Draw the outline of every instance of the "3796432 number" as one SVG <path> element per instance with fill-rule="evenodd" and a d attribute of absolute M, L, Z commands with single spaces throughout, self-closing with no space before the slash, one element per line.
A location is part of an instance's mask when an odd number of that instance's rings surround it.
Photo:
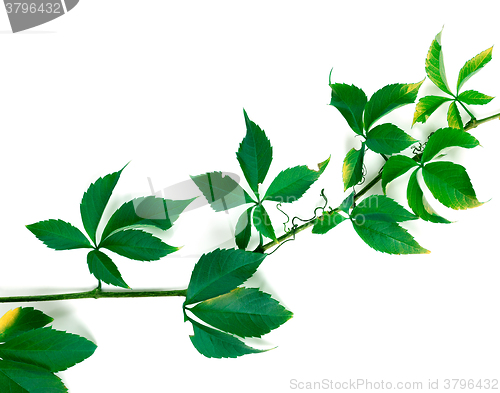
<path fill-rule="evenodd" d="M 481 379 L 477 380 L 471 379 L 444 379 L 444 389 L 466 389 L 470 390 L 475 389 L 482 389 L 486 390 L 493 389 L 499 389 L 498 384 L 498 379 Z"/>
<path fill-rule="evenodd" d="M 33 14 L 37 13 L 60 14 L 61 12 L 61 3 L 41 3 L 40 5 L 33 3 L 5 3 L 7 11 L 7 13 L 22 13 L 26 14 L 29 13 Z"/>

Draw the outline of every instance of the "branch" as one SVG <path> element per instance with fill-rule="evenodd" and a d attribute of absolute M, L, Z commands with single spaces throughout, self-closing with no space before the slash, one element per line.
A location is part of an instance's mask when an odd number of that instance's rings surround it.
<path fill-rule="evenodd" d="M 0 303 L 34 302 L 49 301 L 68 300 L 92 298 L 96 299 L 101 298 L 130 298 L 151 297 L 186 296 L 187 290 L 188 289 L 159 291 L 154 290 L 148 291 L 103 291 L 98 287 L 93 290 L 84 292 L 70 293 L 65 294 L 43 295 L 22 296 L 0 297 Z"/>
<path fill-rule="evenodd" d="M 311 220 L 291 230 L 287 233 L 278 238 L 276 241 L 272 241 L 258 247 L 254 252 L 263 252 L 279 244 L 292 237 L 297 233 L 302 231 L 315 224 L 315 220 Z M 487 117 L 483 119 L 479 119 L 472 118 L 464 127 L 464 131 L 469 131 L 474 128 L 482 124 L 495 119 L 500 119 L 500 112 L 491 116 Z M 383 165 L 378 175 L 373 179 L 358 192 L 355 194 L 354 201 L 356 202 L 359 198 L 365 194 L 382 179 L 382 175 Z M 419 157 L 418 153 L 412 158 L 414 159 Z M 338 211 L 338 209 L 334 209 L 330 214 Z"/>
<path fill-rule="evenodd" d="M 464 129 L 465 131 L 469 131 L 474 128 L 475 128 L 480 125 L 489 121 L 497 119 L 500 119 L 500 113 L 498 113 L 491 116 L 478 120 L 474 118 L 473 118 L 465 125 Z"/>
<path fill-rule="evenodd" d="M 69 300 L 93 298 L 93 299 L 106 298 L 131 298 L 154 297 L 186 297 L 187 289 L 158 291 L 157 290 L 143 291 L 103 291 L 99 286 L 90 291 L 63 294 L 43 295 L 21 296 L 0 297 L 0 303 L 38 302 L 47 301 Z M 255 251 L 262 253 L 276 245 L 281 243 L 314 224 L 316 220 L 311 220 L 299 226 L 278 238 L 277 240 L 259 246 Z M 379 174 L 355 194 L 354 203 L 365 194 L 382 179 L 382 167 Z M 495 119 L 500 119 L 500 113 L 498 113 L 483 119 L 471 119 L 465 126 L 463 130 L 468 131 L 482 124 Z M 334 209 L 330 214 L 339 210 Z M 416 154 L 413 158 L 419 157 Z"/>

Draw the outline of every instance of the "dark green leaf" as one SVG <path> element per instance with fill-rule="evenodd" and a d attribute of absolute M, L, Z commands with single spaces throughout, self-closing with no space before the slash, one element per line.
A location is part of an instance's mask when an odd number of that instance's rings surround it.
<path fill-rule="evenodd" d="M 318 217 L 315 221 L 312 231 L 312 233 L 317 234 L 324 234 L 335 227 L 342 222 L 349 219 L 337 212 L 327 213 L 329 212 L 324 212 L 322 216 Z"/>
<path fill-rule="evenodd" d="M 159 239 L 151 234 L 140 230 L 133 230 L 129 229 L 114 233 L 108 237 L 101 243 L 100 247 L 108 249 L 122 256 L 132 259 L 142 261 L 151 261 L 158 260 L 163 257 L 180 249 L 180 247 L 173 247 L 163 242 Z"/>
<path fill-rule="evenodd" d="M 264 236 L 273 240 L 276 240 L 276 236 L 269 216 L 262 204 L 256 205 L 253 214 L 253 223 L 258 232 Z"/>
<path fill-rule="evenodd" d="M 64 370 L 84 360 L 92 355 L 97 347 L 94 343 L 80 336 L 47 328 L 40 328 L 25 332 L 9 340 L 0 347 L 0 356 L 2 359 L 31 364 L 40 367 L 44 368 L 52 372 L 56 372 Z"/>
<path fill-rule="evenodd" d="M 154 197 L 156 196 L 148 196 L 134 199 L 125 203 L 115 211 L 107 223 L 102 235 L 102 239 L 104 239 L 114 232 L 120 230 L 146 226 L 150 226 L 165 230 L 169 229 L 177 219 L 182 212 L 195 198 L 187 200 L 170 200 Z"/>
<path fill-rule="evenodd" d="M 441 37 L 442 31 L 438 34 L 437 34 L 435 39 L 432 43 L 427 55 L 425 66 L 426 71 L 427 75 L 432 82 L 445 93 L 452 94 L 447 83 L 446 75 L 445 71 L 443 54 L 440 41 L 441 41 Z"/>
<path fill-rule="evenodd" d="M 378 221 L 363 221 L 362 216 L 358 216 L 353 212 L 354 219 L 352 221 L 354 229 L 365 243 L 372 248 L 378 251 L 390 254 L 425 254 L 430 252 L 419 245 L 407 231 L 396 223 L 392 222 Z"/>
<path fill-rule="evenodd" d="M 32 224 L 26 226 L 32 233 L 48 247 L 57 250 L 67 250 L 81 248 L 93 248 L 89 241 L 80 230 L 65 221 L 50 219 L 51 220 L 42 221 Z"/>
<path fill-rule="evenodd" d="M 425 165 L 423 169 L 423 179 L 434 197 L 444 205 L 456 210 L 472 208 L 482 205 L 477 199 L 469 177 L 464 167 L 460 165 L 444 161 L 446 162 L 432 162 Z"/>
<path fill-rule="evenodd" d="M 364 120 L 365 130 L 369 130 L 373 123 L 383 116 L 400 107 L 415 102 L 419 89 L 423 82 L 423 79 L 421 82 L 410 84 L 394 84 L 388 85 L 375 92 L 366 105 L 364 116 Z"/>
<path fill-rule="evenodd" d="M 118 171 L 107 175 L 103 178 L 100 178 L 90 185 L 88 189 L 84 194 L 81 202 L 80 209 L 82 219 L 84 227 L 93 242 L 96 243 L 96 232 L 103 213 L 107 204 L 123 170 L 125 167 Z"/>
<path fill-rule="evenodd" d="M 241 337 L 260 337 L 283 324 L 294 315 L 287 310 L 268 294 L 260 291 L 255 288 L 236 288 L 230 292 L 211 299 L 205 300 L 189 310 L 196 316 L 207 323 L 223 331 L 237 335 Z"/>
<path fill-rule="evenodd" d="M 362 217 L 364 222 L 365 221 L 402 222 L 419 218 L 405 209 L 394 200 L 384 195 L 371 195 L 360 202 L 353 210 L 352 214 L 355 216 Z"/>
<path fill-rule="evenodd" d="M 217 249 L 209 253 L 202 255 L 200 259 L 194 267 L 187 291 L 185 305 L 190 304 L 212 298 L 228 292 L 240 285 L 253 275 L 266 256 L 265 254 L 251 252 L 235 249 Z"/>
<path fill-rule="evenodd" d="M 419 165 L 414 160 L 406 156 L 400 155 L 390 157 L 383 167 L 382 178 L 382 188 L 384 193 L 386 193 L 387 184 L 405 173 L 412 168 Z"/>
<path fill-rule="evenodd" d="M 373 151 L 380 154 L 394 154 L 400 152 L 417 141 L 395 125 L 389 123 L 385 123 L 375 127 L 367 133 L 365 142 L 368 148 Z"/>
<path fill-rule="evenodd" d="M 393 200 L 383 195 L 374 195 L 365 199 L 352 210 L 351 215 L 351 219 L 354 229 L 366 244 L 378 251 L 390 254 L 412 254 L 429 253 L 429 251 L 421 247 L 406 230 L 398 225 L 397 222 L 411 220 L 417 218 Z"/>
<path fill-rule="evenodd" d="M 33 365 L 5 360 L 0 360 L 0 385 L 2 393 L 64 393 L 68 392 L 60 378 L 45 369 Z"/>
<path fill-rule="evenodd" d="M 449 223 L 451 222 L 442 217 L 437 214 L 428 203 L 424 196 L 423 192 L 418 183 L 417 179 L 417 175 L 418 171 L 415 171 L 410 177 L 407 189 L 407 198 L 409 206 L 417 216 L 424 220 L 436 223 Z"/>
<path fill-rule="evenodd" d="M 338 208 L 346 213 L 349 213 L 350 208 L 353 206 L 354 202 L 354 191 L 350 193 L 348 197 L 346 197 Z"/>
<path fill-rule="evenodd" d="M 252 210 L 255 208 L 252 206 L 245 210 L 240 216 L 236 225 L 235 234 L 235 240 L 238 248 L 244 250 L 248 246 L 250 239 L 251 235 L 252 221 Z"/>
<path fill-rule="evenodd" d="M 456 102 L 452 102 L 449 107 L 449 109 L 447 115 L 447 119 L 449 127 L 456 129 L 463 130 L 463 124 L 459 110 L 456 104 Z"/>
<path fill-rule="evenodd" d="M 490 48 L 482 52 L 473 58 L 467 61 L 460 71 L 457 84 L 457 92 L 459 92 L 464 83 L 469 79 L 483 67 L 492 59 L 492 53 L 493 47 Z"/>
<path fill-rule="evenodd" d="M 245 110 L 244 113 L 245 121 L 247 130 L 245 138 L 242 141 L 236 154 L 241 168 L 250 187 L 257 194 L 258 192 L 258 184 L 263 182 L 268 171 L 272 160 L 272 148 L 270 142 L 262 129 L 248 118 Z"/>
<path fill-rule="evenodd" d="M 479 92 L 472 90 L 468 90 L 464 91 L 458 95 L 458 100 L 466 104 L 471 105 L 484 105 L 490 102 L 494 97 L 489 96 Z"/>
<path fill-rule="evenodd" d="M 0 319 L 0 342 L 5 341 L 26 331 L 43 327 L 53 321 L 53 319 L 42 312 L 31 307 L 18 307 L 7 312 Z"/>
<path fill-rule="evenodd" d="M 298 166 L 281 171 L 272 182 L 267 191 L 264 200 L 271 200 L 283 203 L 290 203 L 299 199 L 322 174 L 329 162 L 330 158 L 318 164 L 318 171 L 311 170 L 306 166 Z"/>
<path fill-rule="evenodd" d="M 87 257 L 87 261 L 90 273 L 94 275 L 97 279 L 108 284 L 124 288 L 130 288 L 124 281 L 118 269 L 111 259 L 107 255 L 102 252 L 98 250 L 93 250 L 88 253 Z"/>
<path fill-rule="evenodd" d="M 332 89 L 330 105 L 336 107 L 346 120 L 354 132 L 361 135 L 363 134 L 363 113 L 367 100 L 365 93 L 360 89 L 353 85 L 341 84 L 330 84 L 331 90 Z"/>
<path fill-rule="evenodd" d="M 213 209 L 218 212 L 226 210 L 248 203 L 256 203 L 239 184 L 228 175 L 225 175 L 221 172 L 212 172 L 201 175 L 190 177 L 203 194 Z"/>
<path fill-rule="evenodd" d="M 356 185 L 362 180 L 363 176 L 363 168 L 364 150 L 365 146 L 363 142 L 360 150 L 352 149 L 348 152 L 343 162 L 343 166 L 342 173 L 344 185 L 344 191 L 351 187 Z"/>
<path fill-rule="evenodd" d="M 473 136 L 465 131 L 453 128 L 442 128 L 433 133 L 429 138 L 422 156 L 422 163 L 429 161 L 435 157 L 439 152 L 446 148 L 451 147 L 473 148 L 479 145 L 479 141 Z"/>
<path fill-rule="evenodd" d="M 445 102 L 453 100 L 447 97 L 437 96 L 426 96 L 421 98 L 417 104 L 416 109 L 414 115 L 412 126 L 416 123 L 420 122 L 425 123 L 432 113 L 433 113 Z"/>
<path fill-rule="evenodd" d="M 193 326 L 194 335 L 190 336 L 191 341 L 195 348 L 203 355 L 209 358 L 235 358 L 247 354 L 264 352 L 267 350 L 259 350 L 248 346 L 238 339 L 228 334 L 208 327 L 194 321 L 190 320 Z"/>

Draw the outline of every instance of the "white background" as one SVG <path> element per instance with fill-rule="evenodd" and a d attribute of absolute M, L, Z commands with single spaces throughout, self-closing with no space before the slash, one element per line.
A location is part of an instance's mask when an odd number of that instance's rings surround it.
<path fill-rule="evenodd" d="M 130 162 L 114 192 L 106 217 L 123 202 L 149 193 L 148 176 L 157 190 L 188 180 L 189 176 L 219 170 L 241 174 L 234 154 L 245 132 L 242 108 L 265 130 L 274 147 L 274 158 L 264 189 L 281 169 L 300 164 L 314 165 L 331 155 L 331 164 L 303 200 L 284 208 L 307 219 L 321 199 L 318 194 L 323 187 L 334 208 L 344 197 L 340 168 L 346 152 L 360 143 L 330 101 L 328 74 L 333 66 L 332 81 L 357 85 L 369 96 L 388 83 L 416 83 L 425 77 L 424 62 L 430 44 L 444 24 L 443 47 L 449 83 L 453 90 L 459 70 L 465 61 L 500 41 L 496 1 L 438 1 L 266 2 L 82 0 L 68 15 L 23 33 L 12 34 L 5 12 L 0 12 L 1 71 L 0 76 L 2 203 L 0 296 L 57 293 L 92 289 L 96 284 L 86 265 L 85 250 L 53 251 L 37 240 L 24 225 L 51 218 L 61 218 L 82 229 L 78 206 L 88 184 Z M 207 359 L 198 354 L 189 340 L 190 326 L 182 322 L 182 298 L 79 300 L 34 305 L 55 318 L 54 327 L 86 336 L 100 346 L 92 357 L 60 375 L 72 393 L 199 391 L 284 392 L 292 390 L 291 380 L 306 381 L 365 379 L 374 382 L 424 382 L 454 378 L 500 378 L 498 218 L 498 164 L 499 122 L 495 120 L 472 131 L 483 146 L 470 151 L 453 151 L 450 158 L 467 167 L 480 201 L 491 201 L 474 210 L 456 212 L 436 205 L 438 212 L 458 222 L 447 226 L 417 221 L 405 225 L 430 255 L 390 256 L 373 251 L 356 236 L 348 221 L 323 237 L 304 232 L 266 260 L 248 286 L 260 286 L 294 312 L 294 318 L 252 346 L 277 349 L 232 360 Z M 207 206 L 185 213 L 162 238 L 171 245 L 186 247 L 158 262 L 144 263 L 113 256 L 126 282 L 134 289 L 185 288 L 198 255 L 218 247 L 232 247 L 231 230 L 242 208 L 227 214 L 214 212 Z M 445 125 L 446 108 L 439 109 L 428 124 L 411 127 L 414 105 L 408 105 L 387 118 L 423 141 L 430 132 Z M 492 62 L 464 86 L 491 95 L 500 95 L 500 63 L 494 49 Z M 405 205 L 406 176 L 390 185 L 387 194 Z M 487 107 L 472 107 L 478 118 L 500 111 L 500 103 L 495 99 Z M 284 217 L 270 204 L 268 210 L 279 229 Z M 369 179 L 376 175 L 381 161 L 369 159 Z M 438 93 L 426 80 L 419 95 Z M 27 304 L 0 304 L 0 315 L 14 307 Z"/>

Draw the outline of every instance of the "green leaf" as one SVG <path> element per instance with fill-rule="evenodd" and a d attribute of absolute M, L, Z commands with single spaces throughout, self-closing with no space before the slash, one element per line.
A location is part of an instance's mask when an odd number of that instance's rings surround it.
<path fill-rule="evenodd" d="M 423 168 L 423 179 L 434 197 L 444 205 L 456 210 L 472 208 L 482 205 L 477 199 L 469 177 L 464 167 L 460 165 L 445 161 L 443 162 L 433 162 L 426 164 Z"/>
<path fill-rule="evenodd" d="M 362 216 L 363 221 L 373 221 L 396 222 L 402 222 L 419 218 L 408 211 L 392 199 L 384 195 L 371 195 L 360 202 L 353 210 L 352 214 L 355 216 Z"/>
<path fill-rule="evenodd" d="M 414 115 L 412 126 L 416 123 L 420 122 L 421 123 L 425 123 L 428 119 L 444 102 L 451 101 L 452 99 L 447 97 L 437 96 L 426 96 L 421 98 L 417 104 L 416 109 Z"/>
<path fill-rule="evenodd" d="M 251 235 L 252 219 L 252 212 L 255 206 L 251 206 L 251 207 L 247 209 L 242 213 L 237 222 L 235 232 L 235 240 L 238 248 L 244 250 L 248 246 L 250 239 Z"/>
<path fill-rule="evenodd" d="M 287 310 L 268 294 L 260 291 L 255 288 L 236 288 L 230 292 L 202 302 L 190 309 L 192 313 L 205 322 L 220 330 L 237 335 L 241 337 L 260 337 L 283 324 L 294 315 Z"/>
<path fill-rule="evenodd" d="M 463 124 L 460 113 L 457 106 L 455 101 L 450 104 L 449 109 L 447 115 L 447 119 L 449 127 L 456 129 L 463 130 Z"/>
<path fill-rule="evenodd" d="M 187 305 L 212 298 L 228 292 L 240 285 L 253 275 L 266 256 L 265 254 L 251 252 L 235 249 L 217 249 L 209 253 L 202 255 L 193 270 L 190 281 L 188 286 L 185 304 Z"/>
<path fill-rule="evenodd" d="M 365 108 L 364 119 L 365 130 L 369 130 L 373 123 L 383 116 L 400 107 L 415 102 L 419 89 L 424 80 L 420 82 L 412 84 L 394 84 L 388 85 L 375 92 L 367 103 Z"/>
<path fill-rule="evenodd" d="M 241 143 L 236 154 L 241 168 L 249 185 L 254 192 L 258 195 L 258 184 L 263 182 L 269 169 L 272 159 L 272 147 L 269 140 L 263 130 L 248 118 L 246 111 L 244 111 L 245 122 L 247 131 L 245 137 Z"/>
<path fill-rule="evenodd" d="M 458 98 L 458 100 L 466 104 L 471 105 L 484 105 L 490 102 L 494 97 L 489 96 L 474 90 L 466 90 L 459 94 L 457 98 Z"/>
<path fill-rule="evenodd" d="M 2 392 L 15 393 L 64 393 L 68 392 L 60 378 L 45 369 L 28 364 L 4 360 L 0 360 L 0 385 Z"/>
<path fill-rule="evenodd" d="M 457 92 L 459 92 L 464 83 L 474 75 L 492 59 L 492 53 L 493 47 L 490 47 L 473 58 L 467 61 L 460 71 L 457 84 Z"/>
<path fill-rule="evenodd" d="M 429 251 L 421 247 L 406 230 L 396 223 L 400 222 L 415 219 L 417 218 L 393 200 L 383 195 L 372 195 L 364 200 L 353 209 L 350 217 L 355 230 L 364 242 L 375 250 L 390 254 L 414 254 L 429 253 Z"/>
<path fill-rule="evenodd" d="M 332 89 L 330 105 L 336 107 L 346 120 L 353 131 L 361 135 L 363 134 L 363 113 L 367 100 L 365 93 L 359 88 L 353 85 L 341 84 L 338 83 L 329 85 Z"/>
<path fill-rule="evenodd" d="M 324 212 L 322 216 L 316 218 L 312 231 L 312 233 L 317 234 L 324 234 L 335 227 L 342 222 L 349 219 L 337 212 L 327 213 L 329 212 Z"/>
<path fill-rule="evenodd" d="M 34 329 L 40 328 L 45 326 L 53 321 L 53 319 L 42 312 L 31 307 L 18 307 L 7 312 L 0 319 L 0 342 L 3 342 L 24 332 Z"/>
<path fill-rule="evenodd" d="M 444 64 L 443 51 L 442 52 L 441 42 L 440 44 L 442 31 L 437 34 L 435 39 L 434 39 L 428 52 L 425 64 L 426 73 L 430 80 L 440 89 L 444 92 L 450 95 L 453 95 L 450 90 L 447 82 Z"/>
<path fill-rule="evenodd" d="M 367 133 L 365 142 L 368 148 L 373 151 L 380 154 L 393 154 L 398 153 L 415 143 L 417 141 L 395 125 L 389 123 L 385 123 L 375 127 Z"/>
<path fill-rule="evenodd" d="M 248 203 L 256 203 L 243 188 L 233 179 L 229 175 L 225 175 L 221 172 L 212 172 L 196 176 L 191 176 L 191 178 L 203 194 L 213 209 L 217 212 L 224 211 Z"/>
<path fill-rule="evenodd" d="M 417 175 L 418 171 L 416 171 L 411 174 L 408 184 L 407 191 L 407 196 L 408 204 L 412 211 L 423 220 L 432 222 L 437 223 L 451 223 L 448 220 L 438 215 L 432 208 L 428 203 L 424 196 L 423 192 L 418 183 L 417 179 Z"/>
<path fill-rule="evenodd" d="M 369 246 L 374 249 L 381 252 L 391 254 L 426 254 L 431 252 L 420 246 L 406 230 L 394 222 L 362 220 L 362 216 L 357 216 L 354 208 L 352 216 L 356 219 L 352 219 L 353 227 L 363 241 Z"/>
<path fill-rule="evenodd" d="M 103 178 L 100 178 L 90 185 L 88 189 L 84 194 L 81 202 L 80 209 L 82 219 L 84 227 L 93 242 L 96 243 L 96 232 L 103 213 L 107 204 L 116 185 L 125 166 L 119 171 L 107 175 Z"/>
<path fill-rule="evenodd" d="M 94 275 L 97 279 L 108 284 L 120 287 L 129 289 L 130 288 L 124 281 L 118 269 L 111 259 L 107 255 L 102 252 L 98 250 L 93 250 L 88 253 L 87 257 L 87 261 L 90 273 Z"/>
<path fill-rule="evenodd" d="M 386 191 L 386 188 L 389 182 L 393 181 L 393 180 L 402 175 L 412 168 L 418 166 L 418 163 L 412 159 L 406 156 L 400 155 L 390 157 L 383 167 L 382 178 L 382 188 L 385 195 Z"/>
<path fill-rule="evenodd" d="M 351 187 L 356 185 L 362 180 L 363 176 L 363 161 L 364 157 L 365 147 L 364 142 L 359 150 L 352 149 L 348 152 L 343 162 L 342 174 L 343 178 L 344 186 L 344 191 Z"/>
<path fill-rule="evenodd" d="M 298 166 L 281 171 L 271 183 L 263 199 L 275 201 L 283 203 L 290 203 L 299 199 L 321 175 L 328 165 L 330 158 L 318 164 L 318 171 L 311 170 L 306 166 Z"/>
<path fill-rule="evenodd" d="M 32 233 L 48 247 L 57 250 L 67 250 L 81 248 L 93 248 L 89 241 L 81 231 L 67 222 L 60 220 L 49 219 L 49 220 L 42 221 L 32 224 L 26 226 Z"/>
<path fill-rule="evenodd" d="M 92 355 L 97 347 L 94 343 L 80 336 L 47 328 L 40 328 L 25 332 L 9 340 L 0 347 L 0 356 L 2 359 L 31 364 L 48 370 L 52 372 L 62 371 L 84 360 Z"/>
<path fill-rule="evenodd" d="M 151 261 L 158 260 L 163 257 L 180 249 L 180 247 L 173 247 L 163 242 L 151 234 L 140 230 L 130 230 L 130 229 L 114 233 L 108 237 L 101 243 L 100 247 L 105 248 L 127 258 L 142 261 Z"/>
<path fill-rule="evenodd" d="M 436 131 L 430 136 L 423 153 L 422 158 L 422 163 L 429 161 L 435 157 L 439 152 L 446 148 L 452 147 L 473 148 L 479 145 L 479 141 L 473 136 L 465 131 L 453 128 L 443 128 Z"/>
<path fill-rule="evenodd" d="M 259 350 L 248 346 L 238 339 L 228 334 L 208 327 L 194 321 L 190 320 L 193 326 L 194 335 L 190 336 L 191 341 L 194 347 L 203 355 L 209 358 L 235 358 L 247 354 L 264 352 L 267 350 Z"/>
<path fill-rule="evenodd" d="M 339 206 L 338 209 L 345 212 L 345 213 L 349 213 L 349 211 L 353 205 L 354 203 L 354 198 L 355 194 L 354 191 L 350 193 L 348 197 L 347 196 Z"/>
<path fill-rule="evenodd" d="M 255 208 L 253 215 L 253 224 L 259 233 L 266 237 L 276 241 L 276 236 L 269 216 L 262 204 L 258 204 Z"/>
<path fill-rule="evenodd" d="M 173 224 L 184 210 L 195 198 L 187 200 L 169 200 L 152 196 L 147 196 L 134 199 L 125 203 L 115 211 L 107 223 L 102 234 L 102 239 L 104 239 L 114 232 L 125 229 L 147 226 L 155 227 L 164 230 L 171 228 Z"/>

